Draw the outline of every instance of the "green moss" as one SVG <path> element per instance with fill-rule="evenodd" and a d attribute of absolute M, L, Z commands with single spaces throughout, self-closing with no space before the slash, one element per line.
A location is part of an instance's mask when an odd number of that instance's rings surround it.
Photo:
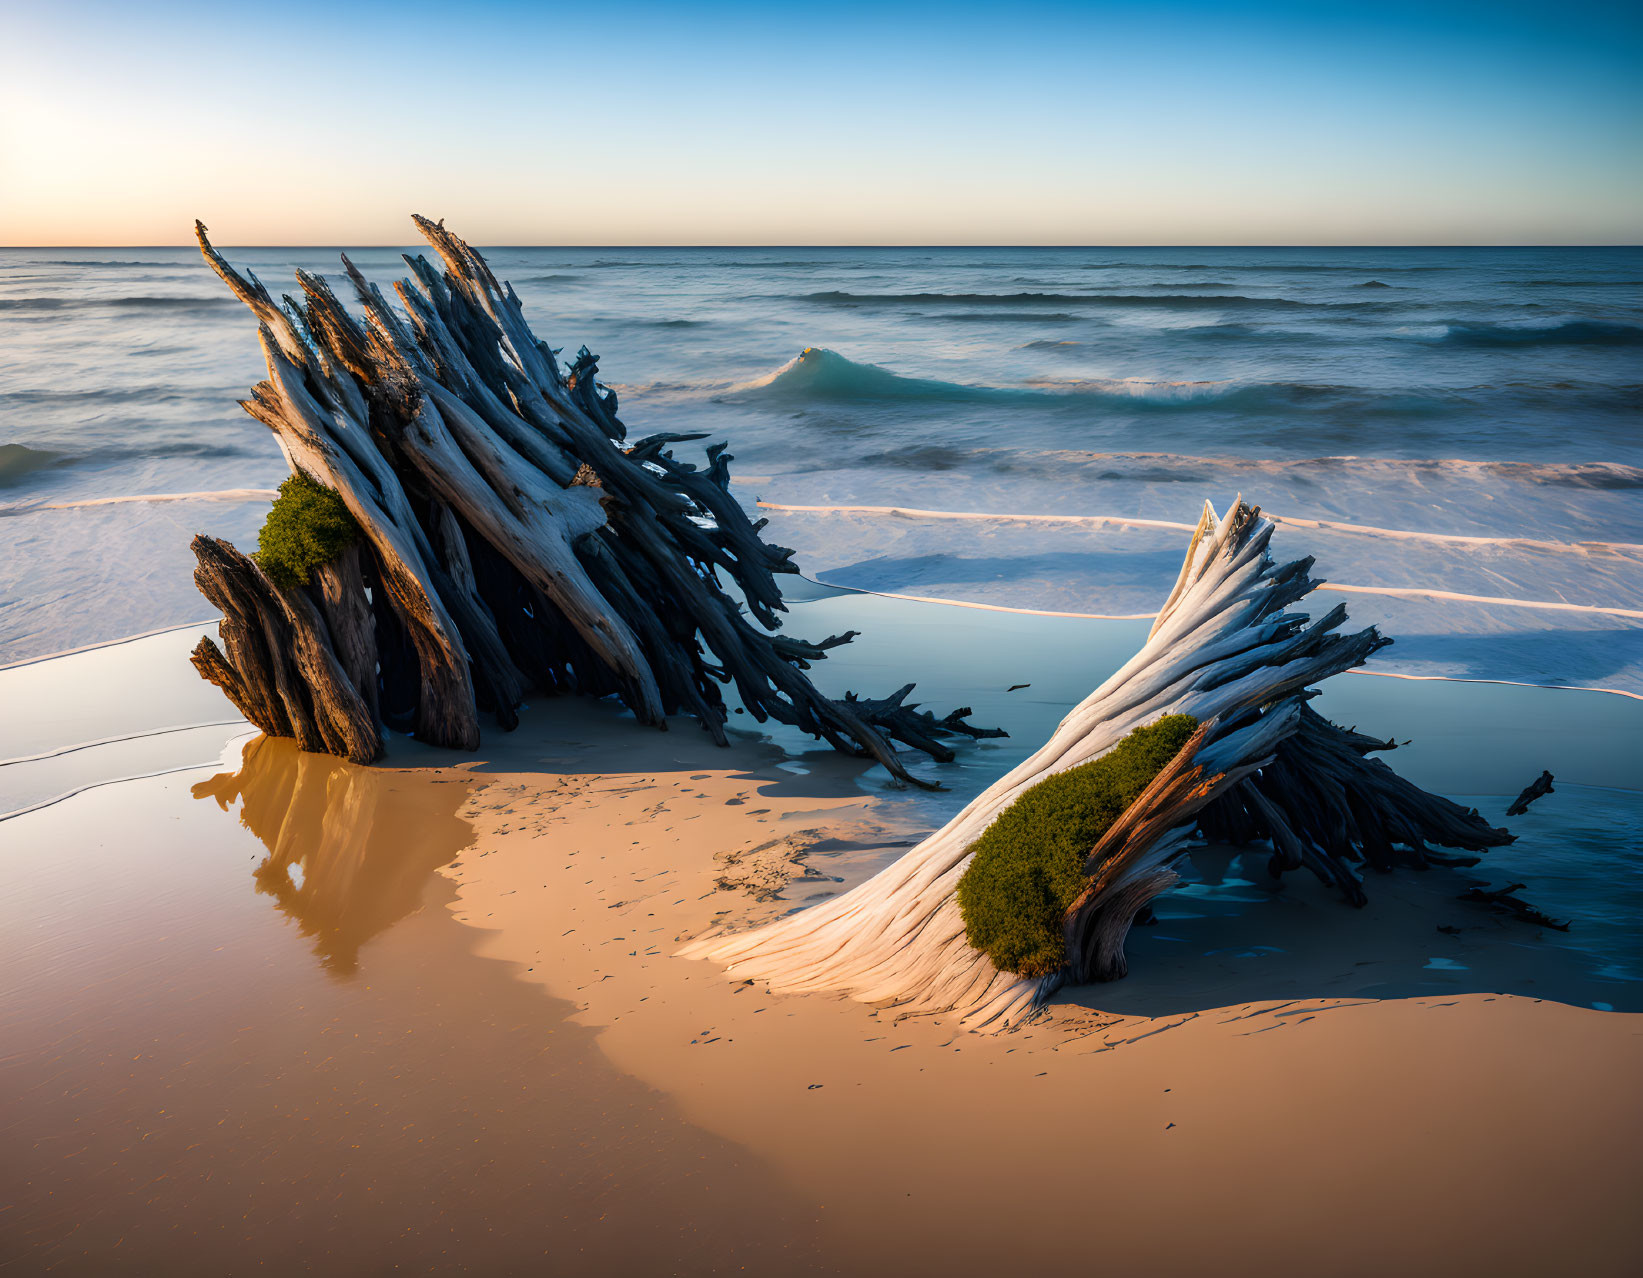
<path fill-rule="evenodd" d="M 1084 863 L 1098 839 L 1181 749 L 1198 724 L 1191 715 L 1170 715 L 1130 733 L 1101 758 L 1049 777 L 1027 790 L 999 815 L 973 846 L 974 856 L 956 890 L 970 945 L 989 954 L 998 969 L 1036 977 L 1058 970 L 1066 960 L 1061 920 L 1085 885 Z"/>
<path fill-rule="evenodd" d="M 298 471 L 282 483 L 260 531 L 255 559 L 274 584 L 288 588 L 307 584 L 314 569 L 333 560 L 358 538 L 360 529 L 338 494 Z"/>

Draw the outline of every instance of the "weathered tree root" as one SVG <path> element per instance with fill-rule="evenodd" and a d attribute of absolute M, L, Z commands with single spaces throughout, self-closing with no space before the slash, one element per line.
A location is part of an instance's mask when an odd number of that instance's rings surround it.
<path fill-rule="evenodd" d="M 1554 792 L 1553 784 L 1554 778 L 1550 771 L 1543 770 L 1539 777 L 1527 787 L 1523 789 L 1507 810 L 1506 816 L 1514 816 L 1526 814 L 1531 803 L 1547 794 Z"/>
<path fill-rule="evenodd" d="M 1509 914 L 1516 918 L 1534 925 L 1568 932 L 1571 923 L 1553 919 L 1529 903 L 1518 899 L 1516 894 L 1524 889 L 1526 885 L 1522 883 L 1514 883 L 1502 888 L 1493 890 L 1474 885 L 1456 899 L 1482 905 L 1496 912 Z"/>
<path fill-rule="evenodd" d="M 1238 845 L 1268 840 L 1275 848 L 1268 869 L 1273 876 L 1304 866 L 1358 907 L 1368 901 L 1354 864 L 1364 863 L 1381 873 L 1403 865 L 1424 869 L 1428 864 L 1476 864 L 1476 858 L 1455 857 L 1430 850 L 1428 842 L 1475 853 L 1511 841 L 1504 831 L 1490 828 L 1477 813 L 1419 789 L 1368 753 L 1396 748 L 1392 741 L 1379 741 L 1338 727 L 1303 705 L 1295 733 L 1277 746 L 1274 761 L 1201 813 L 1200 830 L 1207 840 Z"/>
<path fill-rule="evenodd" d="M 788 723 L 914 783 L 893 742 L 950 760 L 943 737 L 1002 735 L 968 725 L 963 710 L 940 720 L 901 704 L 910 687 L 883 701 L 828 698 L 802 673 L 852 634 L 810 642 L 777 634 L 785 608 L 776 577 L 797 571 L 790 550 L 767 543 L 729 490 L 729 453 L 713 444 L 703 468 L 675 459 L 668 446 L 701 436 L 657 434 L 626 447 L 615 393 L 597 383 L 598 360 L 584 348 L 567 368 L 529 331 L 518 298 L 468 245 L 436 223 L 414 218 L 442 264 L 407 256 L 412 278 L 397 283 L 398 310 L 343 257 L 364 321 L 344 308 L 324 278 L 298 271 L 303 297 L 277 304 L 260 281 L 231 267 L 196 225 L 204 258 L 258 319 L 269 375 L 242 406 L 274 432 L 292 468 L 336 491 L 364 533 L 357 563 L 322 570 L 317 595 L 278 591 L 223 542 L 196 541 L 203 581 L 257 622 L 225 620 L 224 651 L 208 644 L 195 661 L 264 731 L 351 758 L 380 753 L 382 724 L 452 748 L 477 747 L 482 709 L 511 729 L 527 690 L 619 697 L 643 723 L 665 727 L 667 715 L 688 713 L 724 745 L 729 684 L 754 720 Z M 353 690 L 351 702 L 334 683 L 327 653 Z M 322 603 L 324 626 L 291 619 Z M 352 702 L 364 704 L 373 736 L 354 723 Z M 365 623 L 374 625 L 374 651 L 361 648 Z"/>
<path fill-rule="evenodd" d="M 1007 733 L 997 728 L 980 728 L 966 722 L 972 711 L 968 706 L 957 708 L 939 721 L 929 711 L 920 711 L 917 703 L 905 704 L 905 699 L 916 686 L 910 682 L 885 699 L 863 700 L 848 692 L 844 700 L 859 716 L 884 734 L 928 755 L 939 762 L 951 762 L 956 755 L 939 738 L 960 735 L 974 739 L 1007 737 Z"/>
<path fill-rule="evenodd" d="M 224 542 L 200 535 L 191 544 L 197 558 L 196 585 L 224 616 L 219 628 L 223 649 L 203 636 L 190 658 L 202 677 L 219 686 L 245 717 L 270 737 L 293 737 L 304 750 L 337 755 L 361 764 L 380 759 L 384 747 L 373 709 L 361 694 L 337 653 L 340 645 L 355 668 L 374 668 L 374 639 L 368 625 L 356 633 L 343 632 L 348 642 L 338 645 L 319 605 L 304 590 L 278 588 L 255 563 Z"/>
<path fill-rule="evenodd" d="M 1006 1025 L 1031 1015 L 1063 981 L 1111 980 L 1125 974 L 1124 942 L 1137 917 L 1178 878 L 1172 867 L 1200 824 L 1207 838 L 1236 842 L 1270 839 L 1274 875 L 1304 866 L 1359 905 L 1365 896 L 1354 865 L 1366 862 L 1379 869 L 1448 861 L 1428 844 L 1480 851 L 1512 840 L 1475 813 L 1417 788 L 1368 755 L 1392 745 L 1332 725 L 1305 705 L 1311 684 L 1357 665 L 1388 642 L 1374 629 L 1341 635 L 1346 610 L 1338 606 L 1316 621 L 1289 608 L 1313 589 L 1310 558 L 1276 566 L 1266 551 L 1275 525 L 1239 499 L 1222 519 L 1207 504 L 1176 583 L 1141 651 L 1066 717 L 1046 745 L 970 803 L 953 821 L 867 883 L 837 898 L 753 931 L 700 938 L 680 953 L 724 963 L 736 978 L 758 978 L 783 991 L 832 990 L 911 1013 L 950 1013 L 971 1027 Z M 968 941 L 956 893 L 978 838 L 1007 807 L 1044 778 L 1102 756 L 1134 729 L 1175 713 L 1195 716 L 1200 725 L 1177 755 L 1102 836 L 1085 863 L 1086 887 L 1064 915 L 1067 966 L 1043 978 L 1000 971 Z"/>

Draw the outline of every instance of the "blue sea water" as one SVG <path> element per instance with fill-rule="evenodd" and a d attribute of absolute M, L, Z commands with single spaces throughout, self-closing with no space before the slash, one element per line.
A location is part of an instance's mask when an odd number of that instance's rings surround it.
<path fill-rule="evenodd" d="M 1149 611 L 1173 578 L 1183 535 L 1174 526 L 1019 519 L 1043 514 L 1193 524 L 1205 498 L 1222 506 L 1238 492 L 1288 520 L 1277 548 L 1317 556 L 1321 575 L 1361 590 L 1347 598 L 1354 616 L 1399 637 L 1380 662 L 1387 670 L 1643 690 L 1643 249 L 1010 249 L 527 249 L 487 249 L 497 274 L 515 284 L 540 335 L 571 352 L 584 343 L 597 352 L 633 435 L 692 429 L 731 439 L 743 498 L 771 503 L 772 532 L 819 578 L 866 589 L 1055 611 L 1123 615 Z M 189 580 L 188 536 L 199 529 L 252 542 L 265 499 L 234 492 L 272 488 L 286 470 L 270 436 L 234 406 L 262 372 L 253 323 L 190 249 L 0 250 L 0 662 L 187 620 L 203 612 Z M 297 266 L 337 275 L 334 250 L 230 250 L 278 293 Z M 397 250 L 360 249 L 352 259 L 383 282 L 405 273 Z M 907 517 L 847 508 L 888 506 L 991 518 Z M 106 500 L 186 493 L 219 496 L 171 502 Z"/>
<path fill-rule="evenodd" d="M 1244 495 L 1281 519 L 1276 551 L 1312 555 L 1360 624 L 1377 623 L 1398 641 L 1372 663 L 1383 672 L 1643 691 L 1643 249 L 487 249 L 495 272 L 515 285 L 539 335 L 572 354 L 583 343 L 599 354 L 631 435 L 694 430 L 731 440 L 737 489 L 811 575 L 842 586 L 1007 608 L 1103 615 L 1146 614 L 1168 590 L 1201 505 Z M 285 464 L 270 435 L 234 405 L 263 373 L 253 322 L 190 249 L 0 250 L 0 664 L 208 616 L 191 583 L 190 536 L 205 530 L 249 547 Z M 1638 702 L 1619 695 L 1552 693 L 1558 704 L 1473 696 L 1465 687 L 1351 679 L 1329 692 L 1368 727 L 1415 734 L 1421 779 L 1454 793 L 1511 793 L 1550 761 L 1559 767 L 1560 793 L 1537 806 L 1521 848 L 1495 858 L 1547 907 L 1585 921 L 1584 939 L 1624 983 L 1639 974 L 1632 925 L 1643 889 L 1638 860 Z M 229 250 L 279 293 L 298 266 L 337 277 L 335 250 Z M 1040 718 L 1016 726 L 1034 740 L 1084 687 L 1067 631 L 1060 693 L 1046 670 L 1007 675 L 1044 689 Z M 938 682 L 926 694 L 967 698 L 1000 721 L 1027 695 Z M 1452 775 L 1482 734 L 1519 743 L 1507 777 L 1480 755 L 1473 775 Z M 404 274 L 397 250 L 360 249 L 350 257 L 381 283 Z M 1372 724 L 1379 703 L 1397 704 L 1398 724 Z M 870 649 L 838 653 L 839 678 Z M 984 750 L 963 767 L 985 771 L 996 762 Z"/>

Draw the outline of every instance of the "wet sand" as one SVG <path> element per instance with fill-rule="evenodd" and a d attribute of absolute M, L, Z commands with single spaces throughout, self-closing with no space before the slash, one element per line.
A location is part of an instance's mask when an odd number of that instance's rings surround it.
<path fill-rule="evenodd" d="M 467 779 L 371 772 L 318 760 L 306 770 L 344 803 L 375 808 L 365 842 L 320 842 L 287 857 L 264 801 L 295 796 L 297 753 L 284 743 L 264 743 L 243 784 L 250 830 L 215 804 L 223 785 L 169 777 L 111 786 L 24 818 L 8 832 L 0 958 L 0 1272 L 95 1274 L 482 1272 L 622 1273 L 809 1272 L 819 1268 L 818 1213 L 747 1152 L 686 1122 L 670 1098 L 614 1068 L 568 1004 L 473 951 L 477 935 L 450 917 L 451 883 L 431 874 L 432 863 L 453 858 L 472 833 L 457 815 Z M 290 865 L 305 869 L 303 888 L 291 885 Z"/>
<path fill-rule="evenodd" d="M 1212 852 L 1132 944 L 1133 977 L 1111 987 L 1069 991 L 1047 1019 L 1014 1033 L 981 1037 L 825 996 L 776 996 L 672 952 L 702 928 L 749 925 L 861 881 L 919 837 L 1030 735 L 966 757 L 947 796 L 886 791 L 854 760 L 747 739 L 717 751 L 688 723 L 644 733 L 611 708 L 561 701 L 533 708 L 521 730 L 460 758 L 397 742 L 390 766 L 366 770 L 242 736 L 218 767 L 108 784 L 0 823 L 0 1260 L 13 1273 L 445 1272 L 994 1274 L 1049 1263 L 1140 1274 L 1633 1273 L 1643 1262 L 1643 1232 L 1632 1211 L 1643 1176 L 1643 1017 L 1573 1004 L 1636 998 L 1571 947 L 1455 902 L 1466 877 L 1445 871 L 1375 880 L 1369 910 L 1353 913 L 1294 876 L 1275 893 L 1239 860 Z M 1368 696 L 1394 681 L 1355 680 Z"/>

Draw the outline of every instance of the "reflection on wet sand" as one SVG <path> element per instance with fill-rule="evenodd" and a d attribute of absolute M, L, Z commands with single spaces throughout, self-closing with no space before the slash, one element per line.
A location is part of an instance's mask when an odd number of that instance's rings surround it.
<path fill-rule="evenodd" d="M 448 773 L 367 774 L 374 786 L 354 787 L 326 761 L 301 785 L 278 743 L 264 742 L 244 771 L 208 784 L 210 796 L 248 808 L 245 823 L 190 796 L 188 782 L 169 776 L 111 785 L 0 825 L 0 1273 L 182 1278 L 305 1273 L 350 1278 L 391 1272 L 572 1275 L 837 1272 L 821 1258 L 825 1214 L 744 1151 L 683 1121 L 673 1100 L 614 1069 L 569 1004 L 517 979 L 513 965 L 475 956 L 477 932 L 452 920 L 453 884 L 427 869 L 458 846 L 452 808 L 476 782 Z M 311 796 L 353 797 L 366 846 L 353 858 L 334 840 L 288 862 L 273 853 L 289 814 L 301 830 Z M 289 916 L 251 888 L 247 867 L 299 865 L 305 878 Z M 340 980 L 313 959 L 314 942 L 336 957 L 359 950 L 359 977 Z M 373 891 L 395 894 L 393 910 L 364 908 Z M 416 850 L 423 829 L 441 841 Z"/>
<path fill-rule="evenodd" d="M 0 1272 L 166 1274 L 457 1272 L 589 1275 L 825 1272 L 972 1275 L 1089 1268 L 1092 1222 L 1108 1271 L 1262 1277 L 1273 1271 L 1632 1275 L 1643 1271 L 1632 1203 L 1642 1170 L 1639 1018 L 1559 1005 L 1547 944 L 1468 913 L 1438 872 L 1379 882 L 1367 916 L 1293 889 L 1264 891 L 1259 861 L 1204 864 L 1139 938 L 1133 977 L 1012 1036 L 985 1039 L 826 997 L 772 995 L 671 955 L 700 928 L 764 919 L 852 886 L 1018 758 L 1091 675 L 1087 640 L 970 642 L 940 618 L 941 634 L 899 629 L 840 657 L 841 685 L 882 685 L 891 658 L 911 645 L 946 653 L 920 693 L 956 704 L 967 688 L 1007 688 L 1025 654 L 1035 662 L 1034 705 L 982 691 L 1016 736 L 963 755 L 942 794 L 877 795 L 859 763 L 778 735 L 719 751 L 698 732 L 640 733 L 617 708 L 557 699 L 475 755 L 404 746 L 390 766 L 364 771 L 264 740 L 238 766 L 111 784 L 0 824 Z M 1425 783 L 1465 795 L 1463 772 L 1517 773 L 1487 732 L 1412 755 Z M 1588 778 L 1564 744 L 1579 725 L 1533 716 L 1532 748 L 1560 777 Z M 1636 822 L 1618 801 L 1567 871 Z M 1391 1227 L 1356 1231 L 1341 1251 L 1341 1203 Z M 1553 853 L 1562 852 L 1549 810 L 1535 816 Z M 1284 1218 L 1273 1226 L 1272 1186 L 1283 1186 Z"/>
<path fill-rule="evenodd" d="M 329 756 L 301 752 L 292 741 L 259 737 L 246 748 L 239 772 L 221 774 L 192 787 L 195 798 L 212 798 L 226 812 L 238 801 L 241 821 L 269 850 L 254 872 L 257 890 L 274 898 L 280 910 L 295 920 L 327 968 L 342 974 L 356 971 L 360 946 L 418 908 L 428 877 L 472 842 L 472 827 L 456 815 L 473 784 L 454 776 L 435 779 L 358 766 Z"/>

